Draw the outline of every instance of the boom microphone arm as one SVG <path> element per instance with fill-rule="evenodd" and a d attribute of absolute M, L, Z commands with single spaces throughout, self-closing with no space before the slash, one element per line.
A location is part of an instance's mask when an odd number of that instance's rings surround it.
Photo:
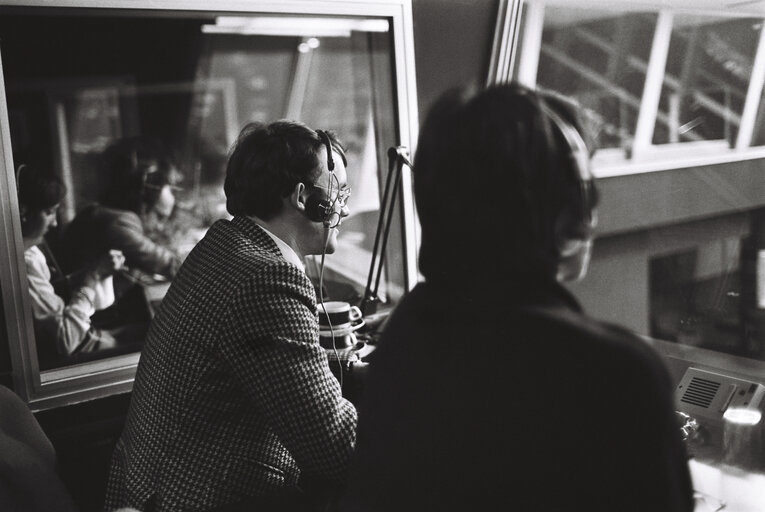
<path fill-rule="evenodd" d="M 399 193 L 403 166 L 406 165 L 414 169 L 412 164 L 408 157 L 408 150 L 405 146 L 389 147 L 388 154 L 389 166 L 380 211 L 366 288 L 360 307 L 363 314 L 375 313 L 380 302 L 378 291 L 384 262 L 384 258 L 392 220 L 396 198 Z M 374 288 L 371 286 L 374 280 Z"/>

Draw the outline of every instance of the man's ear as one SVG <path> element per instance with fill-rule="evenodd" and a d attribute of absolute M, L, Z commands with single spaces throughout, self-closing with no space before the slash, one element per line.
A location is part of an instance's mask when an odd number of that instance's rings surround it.
<path fill-rule="evenodd" d="M 295 185 L 295 186 L 289 195 L 286 199 L 290 206 L 296 209 L 302 213 L 305 213 L 307 194 L 307 188 L 304 183 L 300 182 Z"/>

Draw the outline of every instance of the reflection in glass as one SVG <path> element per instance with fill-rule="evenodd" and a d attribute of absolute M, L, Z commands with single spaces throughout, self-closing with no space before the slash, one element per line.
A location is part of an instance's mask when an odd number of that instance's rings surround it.
<path fill-rule="evenodd" d="M 610 148 L 630 148 L 634 136 L 653 33 L 657 18 L 655 13 L 628 13 L 567 7 L 556 5 L 545 8 L 544 26 L 537 78 L 538 85 L 574 98 L 583 106 L 595 128 L 593 149 Z"/>
<path fill-rule="evenodd" d="M 80 236 L 71 236 L 72 226 L 97 203 L 103 205 L 106 191 L 118 181 L 103 156 L 116 141 L 140 137 L 157 141 L 172 154 L 172 169 L 166 181 L 154 184 L 152 163 L 136 175 L 143 185 L 141 194 L 172 195 L 172 207 L 162 215 L 136 211 L 130 221 L 155 243 L 184 258 L 215 220 L 227 217 L 222 186 L 228 149 L 246 122 L 293 118 L 316 128 L 334 130 L 347 147 L 349 183 L 354 193 L 348 204 L 351 214 L 343 223 L 337 252 L 326 260 L 324 298 L 358 303 L 362 295 L 368 271 L 386 165 L 386 149 L 396 143 L 391 41 L 387 20 L 283 18 L 278 17 L 191 15 L 180 18 L 89 14 L 62 16 L 48 15 L 44 9 L 22 11 L 0 9 L 0 34 L 14 161 L 16 165 L 33 159 L 62 178 L 67 190 L 59 209 L 58 225 L 45 236 L 52 258 L 72 274 L 88 259 L 82 253 L 88 236 L 104 238 L 94 224 L 80 229 Z M 146 324 L 170 283 L 172 272 L 143 267 L 126 252 L 128 270 L 114 274 L 115 305 L 91 319 L 110 328 L 138 319 Z M 396 211 L 380 293 L 392 304 L 404 293 L 405 273 L 401 214 Z M 81 361 L 61 358 L 39 361 L 42 369 Z M 307 261 L 307 272 L 318 282 L 318 260 Z M 144 159 L 138 150 L 134 164 Z"/>
<path fill-rule="evenodd" d="M 754 211 L 744 217 L 743 224 L 724 233 L 711 229 L 703 229 L 703 234 L 688 225 L 668 228 L 661 234 L 658 229 L 654 235 L 660 244 L 662 238 L 685 239 L 684 247 L 651 257 L 649 267 L 649 292 L 650 336 L 661 339 L 749 358 L 765 360 L 765 244 L 765 218 L 762 211 Z"/>
<path fill-rule="evenodd" d="M 674 20 L 653 143 L 657 144 L 692 141 L 715 140 L 726 140 L 730 148 L 734 146 L 740 123 L 762 24 L 762 20 L 747 18 L 725 18 L 676 14 Z"/>
<path fill-rule="evenodd" d="M 95 355 L 115 354 L 133 341 L 129 337 L 143 336 L 147 323 L 126 321 L 110 330 L 95 318 L 112 307 L 115 301 L 113 276 L 124 264 L 124 255 L 118 250 L 104 250 L 96 253 L 75 272 L 65 275 L 45 241 L 46 234 L 57 225 L 58 208 L 67 190 L 62 179 L 52 172 L 36 165 L 25 163 L 19 166 L 16 176 L 25 265 L 40 366 L 46 368 L 62 361 L 77 362 Z"/>

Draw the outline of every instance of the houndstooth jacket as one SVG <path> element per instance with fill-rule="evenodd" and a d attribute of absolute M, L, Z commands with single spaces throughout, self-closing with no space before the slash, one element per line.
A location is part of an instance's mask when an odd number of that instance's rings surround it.
<path fill-rule="evenodd" d="M 127 421 L 112 458 L 106 497 L 106 511 L 126 506 L 167 511 L 208 510 L 252 497 L 297 493 L 300 474 L 341 483 L 354 445 L 357 414 L 354 406 L 342 397 L 339 385 L 328 366 L 326 354 L 319 344 L 315 292 L 304 271 L 285 261 L 273 240 L 249 218 L 237 217 L 216 222 L 183 263 L 153 321 L 138 366 Z"/>

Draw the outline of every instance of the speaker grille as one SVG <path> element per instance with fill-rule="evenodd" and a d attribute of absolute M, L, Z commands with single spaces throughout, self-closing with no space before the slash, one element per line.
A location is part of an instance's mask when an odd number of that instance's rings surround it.
<path fill-rule="evenodd" d="M 721 383 L 697 377 L 693 377 L 680 401 L 690 404 L 705 408 L 708 408 L 714 399 L 717 392 L 720 387 Z"/>

